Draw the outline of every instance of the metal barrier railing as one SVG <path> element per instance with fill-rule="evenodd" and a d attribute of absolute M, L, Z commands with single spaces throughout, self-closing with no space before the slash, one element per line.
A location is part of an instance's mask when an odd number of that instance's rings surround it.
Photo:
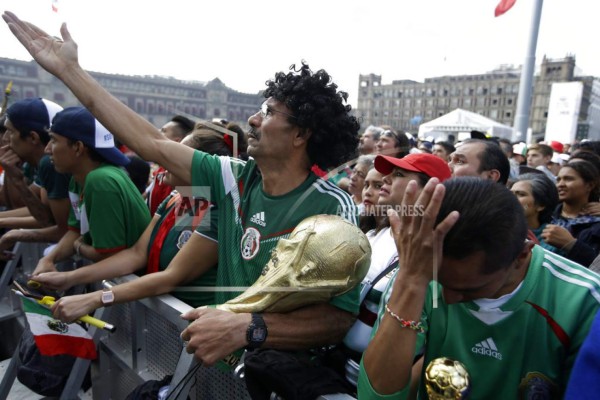
<path fill-rule="evenodd" d="M 117 329 L 115 333 L 106 336 L 100 340 L 98 350 L 99 357 L 98 372 L 92 380 L 93 399 L 123 399 L 140 384 L 147 380 L 160 380 L 166 375 L 172 375 L 171 388 L 177 386 L 184 378 L 195 364 L 193 356 L 186 353 L 179 335 L 188 323 L 179 316 L 192 308 L 188 305 L 170 295 L 163 295 L 123 304 L 116 304 L 103 310 L 102 319 L 114 324 Z M 168 398 L 186 399 L 189 395 L 190 399 L 250 399 L 243 380 L 235 376 L 232 371 L 222 371 L 215 367 L 200 367 L 182 390 L 177 389 L 177 396 Z M 123 283 L 139 278 L 133 274 L 112 280 L 111 284 Z"/>
<path fill-rule="evenodd" d="M 92 384 L 93 398 L 98 400 L 123 399 L 139 385 L 148 380 L 160 380 L 166 375 L 173 375 L 171 389 L 182 382 L 195 364 L 194 358 L 186 352 L 179 334 L 189 323 L 179 318 L 181 314 L 190 310 L 190 306 L 170 295 L 163 295 L 100 309 L 96 312 L 96 317 L 111 323 L 117 327 L 116 333 L 109 334 L 105 331 L 91 327 L 89 331 L 98 346 L 98 360 L 93 363 Z M 194 375 L 171 399 L 213 399 L 217 400 L 250 399 L 243 380 L 234 375 L 233 371 L 223 371 L 215 367 L 200 367 Z M 17 271 L 32 272 L 44 247 L 31 243 L 18 243 L 15 247 L 16 258 L 8 263 L 1 275 L 0 298 L 11 295 L 5 291 L 9 281 Z M 75 399 L 90 365 L 90 360 L 77 359 L 60 399 Z M 16 377 L 16 371 L 21 362 L 16 351 L 0 385 L 0 400 L 6 399 Z M 108 285 L 124 283 L 138 278 L 135 274 L 113 279 Z M 351 396 L 332 394 L 319 399 L 349 400 Z M 5 313 L 5 318 L 20 314 L 20 303 Z"/>

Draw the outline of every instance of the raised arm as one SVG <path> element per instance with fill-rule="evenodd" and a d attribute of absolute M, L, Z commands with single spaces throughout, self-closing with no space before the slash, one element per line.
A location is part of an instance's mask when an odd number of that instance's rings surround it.
<path fill-rule="evenodd" d="M 416 182 L 411 181 L 407 187 L 403 201 L 403 205 L 419 207 L 421 205 L 425 211 L 422 216 L 398 215 L 394 212 L 390 212 L 390 221 L 398 250 L 401 267 L 394 282 L 392 293 L 386 306 L 386 313 L 382 318 L 373 337 L 364 354 L 360 376 L 366 375 L 374 391 L 382 395 L 395 393 L 409 385 L 417 337 L 416 331 L 402 326 L 396 318 L 401 318 L 407 321 L 420 321 L 428 285 L 433 276 L 433 269 L 438 268 L 442 255 L 443 238 L 459 217 L 457 213 L 452 213 L 436 227 L 435 222 L 444 194 L 444 187 L 437 184 L 437 179 L 431 179 L 416 200 Z M 361 384 L 359 379 L 359 394 L 361 391 Z"/>
<path fill-rule="evenodd" d="M 190 182 L 190 171 L 194 149 L 169 140 L 160 133 L 157 128 L 137 114 L 99 85 L 78 63 L 77 45 L 72 38 L 65 24 L 61 26 L 62 41 L 49 35 L 35 25 L 21 20 L 14 14 L 7 11 L 2 15 L 11 31 L 37 62 L 41 66 L 62 81 L 74 94 L 79 100 L 103 125 L 121 141 L 145 160 L 154 161 L 185 181 Z"/>

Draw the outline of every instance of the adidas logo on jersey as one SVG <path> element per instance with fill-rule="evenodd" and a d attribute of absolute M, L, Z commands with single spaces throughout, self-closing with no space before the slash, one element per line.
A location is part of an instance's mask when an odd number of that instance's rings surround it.
<path fill-rule="evenodd" d="M 266 226 L 265 217 L 265 213 L 263 212 L 258 212 L 252 216 L 250 220 L 251 222 L 261 226 L 264 227 Z"/>
<path fill-rule="evenodd" d="M 502 354 L 498 350 L 492 338 L 490 337 L 476 344 L 472 348 L 472 352 L 474 353 L 492 357 L 502 361 Z"/>

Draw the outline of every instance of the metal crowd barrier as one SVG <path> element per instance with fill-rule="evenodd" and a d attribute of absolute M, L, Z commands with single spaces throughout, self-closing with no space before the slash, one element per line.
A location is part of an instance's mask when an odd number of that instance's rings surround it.
<path fill-rule="evenodd" d="M 21 314 L 20 300 L 11 293 L 9 285 L 16 276 L 20 274 L 27 274 L 33 272 L 39 260 L 43 254 L 44 249 L 50 244 L 46 243 L 33 243 L 17 242 L 13 248 L 14 258 L 6 262 L 0 273 L 0 321 L 6 320 L 20 316 Z"/>
<path fill-rule="evenodd" d="M 167 375 L 174 375 L 170 384 L 171 394 L 168 399 L 185 399 L 198 400 L 202 399 L 221 400 L 251 400 L 243 380 L 235 375 L 233 370 L 224 371 L 216 367 L 200 367 L 191 379 L 187 380 L 186 375 L 196 364 L 193 356 L 187 353 L 180 338 L 180 333 L 187 326 L 188 322 L 179 318 L 181 314 L 190 310 L 190 306 L 170 295 L 163 295 L 127 303 L 114 305 L 104 309 L 101 318 L 115 325 L 118 330 L 101 338 L 98 347 L 98 371 L 92 373 L 92 382 L 93 398 L 98 400 L 123 399 L 139 385 L 148 380 L 160 380 Z M 350 395 L 332 394 L 319 397 L 319 400 L 344 400 L 355 399 Z M 136 275 L 128 275 L 114 280 L 106 285 L 110 286 L 138 279 Z"/>
<path fill-rule="evenodd" d="M 188 305 L 170 295 L 163 295 L 123 304 L 117 304 L 104 309 L 102 318 L 116 326 L 116 331 L 100 339 L 98 350 L 98 371 L 92 373 L 92 390 L 94 399 L 123 399 L 139 385 L 148 380 L 160 380 L 167 375 L 173 375 L 170 388 L 179 387 L 169 399 L 199 399 L 229 400 L 234 399 L 250 399 L 243 380 L 234 376 L 233 371 L 222 371 L 215 367 L 200 367 L 186 385 L 177 386 L 196 363 L 191 355 L 187 354 L 180 338 L 180 333 L 187 325 L 187 321 L 181 319 L 180 315 L 192 308 Z M 138 278 L 134 274 L 112 280 L 116 285 Z"/>
<path fill-rule="evenodd" d="M 117 330 L 113 334 L 90 326 L 89 332 L 98 346 L 98 360 L 94 362 L 82 359 L 77 359 L 60 400 L 76 399 L 88 369 L 92 364 L 92 395 L 95 400 L 124 399 L 138 386 L 148 380 L 161 380 L 167 375 L 173 375 L 170 388 L 177 388 L 168 399 L 212 399 L 217 400 L 250 399 L 243 380 L 234 375 L 234 371 L 223 371 L 216 367 L 199 367 L 192 379 L 186 379 L 189 372 L 196 364 L 192 355 L 187 354 L 179 335 L 188 323 L 179 317 L 192 307 L 168 294 L 132 302 L 99 309 L 95 316 L 116 326 Z M 0 300 L 0 320 L 21 315 L 20 303 L 7 289 L 11 278 L 18 272 L 28 273 L 33 271 L 46 245 L 34 243 L 17 243 L 14 248 L 15 258 L 7 263 L 0 277 Z M 17 368 L 21 364 L 16 350 L 0 385 L 0 400 L 6 399 L 16 377 Z M 319 397 L 320 400 L 346 400 L 354 398 L 346 395 L 333 394 Z M 105 285 L 109 286 L 138 279 L 137 275 L 126 275 Z"/>

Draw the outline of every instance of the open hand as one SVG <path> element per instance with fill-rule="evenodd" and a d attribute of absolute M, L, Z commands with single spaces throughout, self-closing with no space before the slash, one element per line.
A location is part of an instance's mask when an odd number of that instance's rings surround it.
<path fill-rule="evenodd" d="M 21 20 L 13 12 L 5 11 L 2 17 L 9 27 L 11 31 L 36 61 L 40 65 L 49 72 L 60 78 L 73 66 L 78 66 L 78 60 L 77 45 L 73 40 L 64 22 L 60 29 L 62 40 L 48 34 L 33 24 Z"/>
<path fill-rule="evenodd" d="M 459 215 L 456 211 L 451 212 L 447 217 L 436 226 L 435 222 L 445 193 L 445 188 L 437 178 L 431 178 L 417 197 L 418 187 L 416 182 L 412 181 L 407 185 L 401 206 L 398 211 L 392 209 L 388 211 L 392 231 L 396 244 L 404 277 L 415 280 L 416 284 L 427 285 L 433 278 L 433 273 L 439 269 L 442 257 L 443 241 L 446 235 L 458 219 Z"/>

